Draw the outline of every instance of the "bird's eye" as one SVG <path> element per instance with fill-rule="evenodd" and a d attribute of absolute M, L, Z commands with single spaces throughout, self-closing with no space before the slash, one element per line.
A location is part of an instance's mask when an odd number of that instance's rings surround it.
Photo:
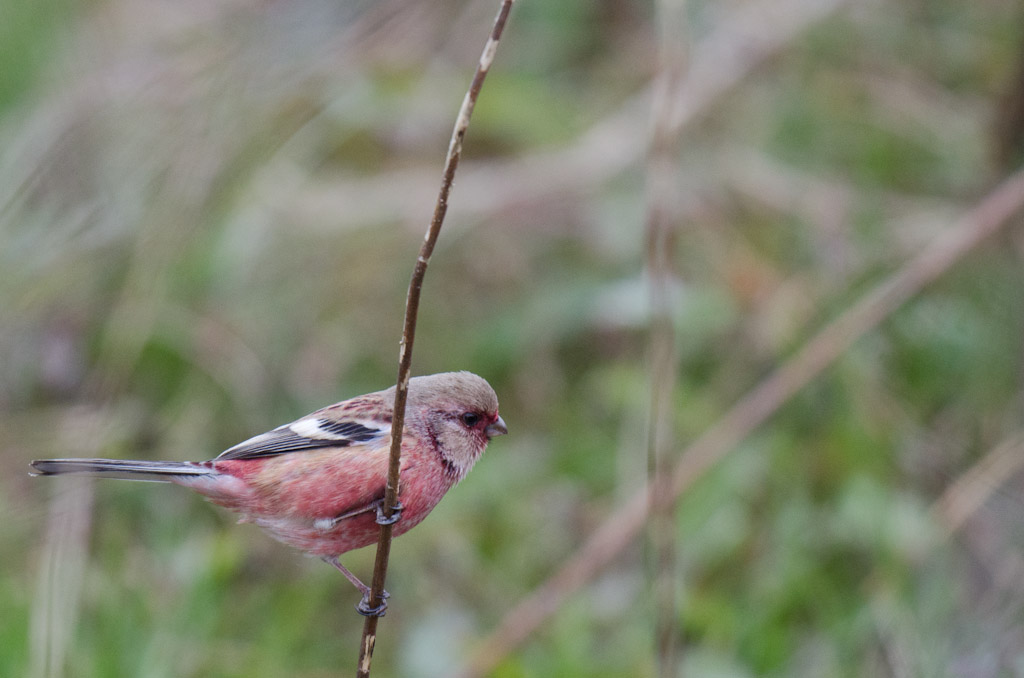
<path fill-rule="evenodd" d="M 471 428 L 475 426 L 481 419 L 480 415 L 472 412 L 465 412 L 461 417 L 462 422 L 467 426 Z"/>

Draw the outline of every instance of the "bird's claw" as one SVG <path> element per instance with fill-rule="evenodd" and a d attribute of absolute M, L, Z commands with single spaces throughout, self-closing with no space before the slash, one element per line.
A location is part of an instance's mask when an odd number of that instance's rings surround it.
<path fill-rule="evenodd" d="M 380 594 L 381 603 L 377 606 L 372 606 L 369 604 L 370 592 L 366 593 L 355 607 L 358 613 L 367 617 L 381 617 L 385 616 L 388 605 L 387 600 L 391 595 L 385 590 Z"/>
<path fill-rule="evenodd" d="M 399 521 L 404 507 L 400 501 L 396 501 L 396 503 L 393 507 L 391 516 L 389 517 L 384 514 L 383 507 L 383 502 L 379 503 L 376 509 L 376 523 L 379 525 L 391 525 Z"/>

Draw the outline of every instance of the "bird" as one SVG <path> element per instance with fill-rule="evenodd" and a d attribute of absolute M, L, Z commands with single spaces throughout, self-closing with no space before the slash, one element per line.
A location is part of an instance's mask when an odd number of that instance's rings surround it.
<path fill-rule="evenodd" d="M 363 594 L 356 610 L 367 616 L 382 616 L 387 606 L 387 593 L 378 606 L 370 606 L 370 588 L 340 563 L 340 555 L 377 542 L 381 524 L 396 522 L 392 533 L 398 537 L 421 522 L 448 491 L 466 476 L 493 437 L 509 433 L 505 422 L 499 414 L 497 396 L 487 381 L 471 372 L 461 371 L 409 378 L 400 470 L 399 504 L 390 519 L 385 517 L 383 506 L 388 467 L 395 387 L 351 398 L 326 407 L 233 446 L 209 461 L 166 461 L 75 458 L 32 460 L 33 476 L 77 475 L 172 483 L 192 489 L 213 503 L 240 514 L 239 523 L 253 523 L 281 542 L 324 560 L 343 574 Z"/>

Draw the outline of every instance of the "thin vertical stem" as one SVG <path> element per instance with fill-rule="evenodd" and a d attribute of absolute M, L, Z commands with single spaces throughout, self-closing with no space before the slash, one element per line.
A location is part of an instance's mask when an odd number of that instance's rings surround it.
<path fill-rule="evenodd" d="M 383 507 L 384 516 L 391 519 L 398 501 L 400 458 L 413 345 L 423 280 L 447 211 L 450 192 L 462 150 L 463 142 L 478 96 L 491 65 L 514 0 L 502 0 L 494 24 L 468 91 L 465 96 L 456 120 L 448 150 L 442 181 L 431 222 L 415 264 L 407 295 L 403 333 L 400 345 L 400 356 L 394 406 L 388 476 Z M 369 604 L 378 607 L 384 603 L 383 594 L 393 534 L 393 524 L 385 524 L 381 526 L 372 580 Z M 379 616 L 368 616 L 365 620 L 361 642 L 357 673 L 357 678 L 369 678 Z"/>

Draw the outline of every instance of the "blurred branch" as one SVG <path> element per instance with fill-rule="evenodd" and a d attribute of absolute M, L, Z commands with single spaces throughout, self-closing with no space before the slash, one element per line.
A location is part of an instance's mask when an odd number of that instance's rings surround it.
<path fill-rule="evenodd" d="M 425 274 L 447 212 L 449 197 L 463 146 L 463 142 L 476 101 L 492 62 L 514 0 L 502 0 L 496 18 L 473 78 L 459 110 L 448 149 L 442 181 L 431 222 L 416 262 L 408 290 L 393 413 L 389 469 L 383 504 L 384 521 L 382 521 L 372 580 L 369 604 L 373 607 L 381 607 L 385 603 L 383 595 L 394 524 L 391 520 L 398 506 L 401 447 L 412 355 L 420 297 Z M 369 678 L 379 615 L 366 616 L 362 635 L 357 673 L 358 678 Z"/>
<path fill-rule="evenodd" d="M 647 129 L 639 122 L 650 109 L 654 85 L 625 101 L 613 112 L 590 127 L 571 146 L 500 161 L 475 162 L 460 182 L 466 191 L 457 208 L 458 215 L 485 215 L 599 185 L 640 161 L 647 146 Z M 760 0 L 722 19 L 719 27 L 692 47 L 688 69 L 668 105 L 666 133 L 678 136 L 721 103 L 722 98 L 803 31 L 840 9 L 847 0 Z M 275 175 L 291 168 L 276 166 L 256 194 L 265 210 L 299 216 L 298 221 L 337 228 L 337 214 L 344 214 L 350 225 L 399 220 L 415 223 L 418 207 L 435 193 L 433 171 L 427 167 L 380 173 L 369 178 L 320 181 L 303 177 L 301 189 Z"/>
<path fill-rule="evenodd" d="M 29 677 L 34 678 L 47 678 L 67 675 L 68 669 L 66 663 L 72 651 L 73 631 L 77 624 L 81 604 L 93 517 L 94 485 L 92 479 L 73 479 L 66 488 L 55 491 L 49 506 L 44 546 L 38 570 L 36 587 L 32 601 L 29 636 Z M 116 410 L 94 409 L 79 406 L 47 414 L 47 431 L 56 433 L 56 437 L 47 444 L 60 452 L 93 457 L 124 434 L 118 427 L 120 416 Z"/>
<path fill-rule="evenodd" d="M 824 19 L 840 8 L 848 0 L 786 0 L 779 2 L 761 0 L 751 4 L 745 4 L 721 23 L 724 27 L 703 40 L 691 64 L 674 101 L 666 132 L 676 134 L 708 111 L 710 102 L 715 102 L 745 79 L 751 71 L 788 44 L 809 27 Z"/>
<path fill-rule="evenodd" d="M 650 394 L 647 445 L 649 495 L 655 504 L 666 505 L 669 490 L 670 456 L 675 445 L 673 405 L 679 361 L 675 329 L 672 292 L 677 278 L 674 269 L 676 230 L 680 223 L 679 187 L 681 183 L 678 160 L 679 136 L 671 126 L 672 102 L 677 98 L 686 68 L 686 0 L 658 0 L 656 17 L 659 29 L 658 70 L 655 81 L 646 179 L 647 186 L 646 249 L 650 309 L 649 344 Z M 659 675 L 665 678 L 676 677 L 678 659 L 676 551 L 675 524 L 672 516 L 666 512 L 652 512 L 648 527 L 651 556 L 651 576 L 654 611 L 654 641 Z"/>
<path fill-rule="evenodd" d="M 952 538 L 989 500 L 1005 484 L 1024 468 L 1024 431 L 1018 430 L 994 447 L 980 460 L 953 482 L 934 503 L 931 508 L 931 515 L 945 530 L 944 537 Z M 996 553 L 990 540 L 981 539 L 981 545 L 971 538 L 989 531 L 983 529 L 971 531 L 964 535 L 966 542 L 975 541 L 973 549 L 978 560 L 989 568 L 990 595 L 999 600 L 999 605 L 1008 604 L 1019 610 L 1024 606 L 1024 601 L 1019 593 L 1019 583 L 1024 575 L 1024 559 L 1014 547 Z"/>
<path fill-rule="evenodd" d="M 790 359 L 744 396 L 710 429 L 687 448 L 673 471 L 671 489 L 665 504 L 654 507 L 660 511 L 669 508 L 681 494 L 824 369 L 830 366 L 858 339 L 945 272 L 987 238 L 1005 226 L 1024 205 L 1024 170 L 1006 179 L 962 217 L 956 226 L 939 236 L 917 256 L 870 291 L 813 337 Z M 587 539 L 559 570 L 509 612 L 496 629 L 482 643 L 461 676 L 482 676 L 490 671 L 561 607 L 567 598 L 589 581 L 635 538 L 645 524 L 649 500 L 645 489 L 632 497 Z"/>
<path fill-rule="evenodd" d="M 848 222 L 851 207 L 860 200 L 881 201 L 886 208 L 907 214 L 897 224 L 895 235 L 902 252 L 919 251 L 923 242 L 929 238 L 935 221 L 951 220 L 964 209 L 961 203 L 943 196 L 906 194 L 883 187 L 872 186 L 868 197 L 867 191 L 848 179 L 818 171 L 811 172 L 783 162 L 758 149 L 742 146 L 725 146 L 719 152 L 714 181 L 757 201 L 768 208 L 799 216 L 827 232 L 839 230 Z"/>
<path fill-rule="evenodd" d="M 71 650 L 74 629 L 78 619 L 88 551 L 88 542 L 92 524 L 93 482 L 89 479 L 75 479 L 69 488 L 61 490 L 50 504 L 43 552 L 41 556 L 37 585 L 32 606 L 29 636 L 30 658 L 29 675 L 33 678 L 46 678 L 65 675 L 67 659 Z"/>
<path fill-rule="evenodd" d="M 948 535 L 954 534 L 998 489 L 1001 483 L 1005 482 L 1024 466 L 1024 432 L 1019 431 L 988 452 L 985 456 L 949 486 L 932 507 L 932 515 L 946 530 Z"/>
<path fill-rule="evenodd" d="M 933 520 L 943 528 L 942 539 L 952 538 L 977 511 L 1008 481 L 1024 467 L 1024 431 L 1017 430 L 1002 441 L 946 488 L 941 497 L 932 504 L 930 512 Z M 877 633 L 880 653 L 895 678 L 915 675 L 915 658 L 928 655 L 926 646 L 912 621 L 897 602 L 894 587 L 878 566 L 866 579 L 865 590 L 869 600 L 869 608 Z M 989 584 L 1002 605 L 1007 603 L 1019 610 L 1022 603 L 1019 593 L 1019 583 L 1024 573 L 1024 563 L 1014 548 L 1000 555 L 980 553 L 976 555 L 980 561 L 995 560 Z M 916 554 L 919 561 L 924 561 L 929 555 L 928 551 Z M 934 549 L 940 542 L 935 541 L 928 544 Z"/>

